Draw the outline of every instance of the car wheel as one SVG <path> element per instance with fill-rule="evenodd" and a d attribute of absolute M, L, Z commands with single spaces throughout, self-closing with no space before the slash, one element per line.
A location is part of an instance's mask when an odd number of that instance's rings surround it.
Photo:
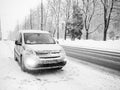
<path fill-rule="evenodd" d="M 22 58 L 22 56 L 20 56 L 20 66 L 22 71 L 26 72 L 27 70 L 24 64 L 24 62 Z"/>

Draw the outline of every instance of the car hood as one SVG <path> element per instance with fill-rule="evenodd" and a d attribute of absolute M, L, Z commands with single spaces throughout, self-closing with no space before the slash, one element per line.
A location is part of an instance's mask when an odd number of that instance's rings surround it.
<path fill-rule="evenodd" d="M 39 51 L 50 50 L 61 50 L 62 48 L 60 45 L 56 44 L 44 44 L 42 45 L 25 45 L 25 47 L 31 49 L 35 51 Z"/>

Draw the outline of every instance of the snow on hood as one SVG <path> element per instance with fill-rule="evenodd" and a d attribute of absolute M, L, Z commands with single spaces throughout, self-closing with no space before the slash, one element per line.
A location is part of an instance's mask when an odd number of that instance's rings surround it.
<path fill-rule="evenodd" d="M 60 45 L 56 44 L 40 44 L 42 45 L 39 44 L 37 45 L 25 45 L 25 48 L 27 48 L 31 49 L 35 51 L 39 51 L 48 50 L 61 50 L 62 48 Z"/>

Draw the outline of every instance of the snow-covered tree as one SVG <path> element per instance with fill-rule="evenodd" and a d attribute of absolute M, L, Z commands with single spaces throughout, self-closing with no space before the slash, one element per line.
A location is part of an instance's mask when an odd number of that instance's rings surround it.
<path fill-rule="evenodd" d="M 79 9 L 78 3 L 77 5 L 74 1 L 73 5 L 73 9 L 72 20 L 67 24 L 72 25 L 70 27 L 72 28 L 69 30 L 71 37 L 72 41 L 73 40 L 76 38 L 81 39 L 82 32 L 83 26 L 83 15 L 80 8 Z"/>

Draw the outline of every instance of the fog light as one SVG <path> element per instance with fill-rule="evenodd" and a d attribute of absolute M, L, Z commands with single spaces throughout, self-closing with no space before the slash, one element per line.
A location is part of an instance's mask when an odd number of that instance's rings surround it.
<path fill-rule="evenodd" d="M 37 63 L 37 61 L 35 59 L 31 58 L 27 58 L 25 61 L 25 65 L 32 67 L 36 67 Z"/>

